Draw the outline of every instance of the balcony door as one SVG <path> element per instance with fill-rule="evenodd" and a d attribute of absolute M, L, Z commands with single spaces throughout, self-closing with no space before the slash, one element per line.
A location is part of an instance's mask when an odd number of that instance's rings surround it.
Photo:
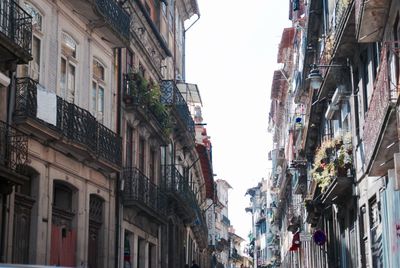
<path fill-rule="evenodd" d="M 88 267 L 93 268 L 102 267 L 101 248 L 102 243 L 100 233 L 103 222 L 103 206 L 104 202 L 101 198 L 93 194 L 90 195 L 89 214 L 89 226 L 88 249 Z"/>

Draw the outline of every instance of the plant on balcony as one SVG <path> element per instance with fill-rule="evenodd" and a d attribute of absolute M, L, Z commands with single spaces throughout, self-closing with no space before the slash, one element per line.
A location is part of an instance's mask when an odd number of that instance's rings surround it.
<path fill-rule="evenodd" d="M 352 134 L 348 133 L 343 136 L 333 139 L 328 139 L 324 141 L 321 145 L 316 151 L 312 173 L 313 178 L 321 189 L 322 192 L 324 192 L 326 188 L 331 182 L 333 178 L 338 177 L 347 177 L 351 176 L 353 159 L 352 158 L 352 152 L 351 135 Z"/>
<path fill-rule="evenodd" d="M 127 91 L 125 97 L 125 102 L 128 103 L 137 105 L 149 110 L 155 117 L 160 124 L 165 134 L 169 135 L 171 131 L 171 122 L 169 117 L 169 113 L 168 109 L 165 105 L 161 103 L 161 93 L 160 86 L 152 81 L 149 81 L 139 73 L 131 73 L 127 75 Z"/>

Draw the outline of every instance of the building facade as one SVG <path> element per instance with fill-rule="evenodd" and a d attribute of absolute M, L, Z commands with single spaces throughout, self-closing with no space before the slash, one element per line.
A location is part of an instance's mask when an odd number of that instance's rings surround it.
<path fill-rule="evenodd" d="M 277 210 L 272 212 L 280 231 L 280 267 L 397 267 L 399 262 L 396 238 L 398 213 L 394 207 L 398 199 L 397 184 L 398 126 L 398 110 L 397 105 L 399 78 L 399 1 L 316 1 L 290 1 L 290 15 L 293 37 L 286 39 L 284 30 L 277 60 L 285 65 L 282 69 L 275 72 L 271 92 L 270 128 L 275 142 L 273 150 L 282 150 L 281 164 L 272 157 L 273 168 L 271 193 L 277 193 Z M 290 55 L 286 55 L 285 47 L 291 47 Z"/>
<path fill-rule="evenodd" d="M 200 13 L 196 1 L 144 1 L 83 0 L 63 1 L 31 0 L 23 1 L 7 0 L 0 3 L 0 82 L 0 113 L 1 117 L 0 162 L 1 189 L 0 200 L 0 262 L 86 267 L 182 267 L 195 259 L 203 268 L 209 266 L 208 231 L 204 213 L 206 198 L 212 197 L 212 188 L 206 189 L 205 185 L 213 185 L 211 157 L 205 167 L 199 159 L 203 151 L 197 147 L 208 145 L 196 141 L 195 108 L 202 104 L 197 85 L 185 83 L 185 21 Z"/>

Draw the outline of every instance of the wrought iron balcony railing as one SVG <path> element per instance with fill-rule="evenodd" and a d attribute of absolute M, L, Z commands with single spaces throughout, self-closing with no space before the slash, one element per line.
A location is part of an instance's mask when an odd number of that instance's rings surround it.
<path fill-rule="evenodd" d="M 150 208 L 156 213 L 162 215 L 166 215 L 166 200 L 165 195 L 161 189 L 156 185 L 149 180 L 141 171 L 136 168 L 125 168 L 122 173 L 122 177 L 124 181 L 123 200 L 124 204 L 129 206 L 133 202 L 137 202 L 146 207 Z"/>
<path fill-rule="evenodd" d="M 142 84 L 147 84 L 143 77 L 137 73 L 129 73 L 124 75 L 124 101 L 126 106 L 129 107 L 129 106 L 140 107 L 146 111 L 146 114 L 151 114 L 157 121 L 161 129 L 166 133 L 170 126 L 169 114 L 165 105 L 161 103 L 160 94 L 160 90 L 158 86 L 154 86 L 151 90 Z M 146 83 L 142 83 L 144 80 Z"/>
<path fill-rule="evenodd" d="M 196 197 L 190 186 L 189 187 L 188 179 L 184 177 L 174 165 L 162 165 L 162 170 L 164 181 L 164 187 L 167 193 L 169 193 L 176 197 L 183 209 L 187 210 L 188 216 L 192 222 L 197 220 L 196 225 L 200 224 L 202 226 L 206 228 L 206 226 L 203 213 L 202 213 L 197 201 Z"/>
<path fill-rule="evenodd" d="M 96 6 L 98 10 L 103 16 L 106 21 L 110 24 L 114 31 L 122 35 L 124 38 L 129 39 L 130 29 L 130 17 L 128 13 L 122 8 L 123 7 L 116 2 L 118 1 L 110 0 L 95 0 Z"/>
<path fill-rule="evenodd" d="M 383 123 L 390 107 L 396 104 L 398 97 L 397 87 L 394 82 L 390 80 L 390 74 L 391 72 L 390 67 L 391 57 L 395 57 L 399 58 L 399 48 L 400 42 L 386 42 L 382 47 L 380 65 L 374 83 L 374 87 L 363 127 L 363 137 L 365 152 L 365 162 L 367 166 L 371 160 L 374 149 L 378 140 L 379 135 L 378 134 L 383 126 Z"/>
<path fill-rule="evenodd" d="M 16 78 L 17 91 L 16 114 L 30 117 L 40 121 L 50 128 L 54 129 L 72 141 L 86 147 L 92 153 L 116 165 L 121 165 L 122 140 L 112 131 L 97 121 L 95 117 L 90 112 L 64 100 L 57 96 L 56 102 L 56 124 L 53 125 L 44 121 L 37 117 L 38 104 L 37 99 L 37 82 L 29 78 Z"/>
<path fill-rule="evenodd" d="M 190 112 L 187 104 L 184 98 L 179 90 L 176 85 L 174 81 L 170 80 L 165 80 L 161 82 L 161 102 L 166 105 L 174 107 L 180 117 L 180 121 L 185 125 L 187 130 L 190 134 L 194 136 L 194 122 Z"/>
<path fill-rule="evenodd" d="M 28 137 L 16 129 L 4 122 L 0 120 L 0 165 L 5 167 L 13 171 L 18 172 L 26 163 L 28 156 Z"/>
<path fill-rule="evenodd" d="M 162 168 L 163 176 L 165 185 L 164 186 L 167 191 L 176 194 L 180 196 L 182 200 L 189 201 L 191 198 L 192 191 L 190 188 L 188 182 L 180 172 L 174 165 L 163 165 Z"/>
<path fill-rule="evenodd" d="M 23 62 L 27 64 L 26 58 L 29 57 L 30 58 L 31 49 L 32 33 L 32 17 L 22 8 L 13 0 L 9 0 L 5 1 L 1 1 L 0 8 L 0 37 L 3 36 L 13 43 L 17 45 L 15 50 L 11 47 L 6 47 L 14 53 L 20 49 L 23 54 Z M 3 45 L 7 45 L 4 42 Z"/>

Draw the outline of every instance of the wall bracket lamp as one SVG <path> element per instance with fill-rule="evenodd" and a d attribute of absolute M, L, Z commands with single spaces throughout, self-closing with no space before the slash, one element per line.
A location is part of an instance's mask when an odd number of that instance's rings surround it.
<path fill-rule="evenodd" d="M 310 86 L 314 89 L 319 89 L 322 84 L 323 80 L 323 76 L 321 74 L 319 70 L 319 68 L 340 68 L 349 67 L 349 62 L 347 59 L 347 64 L 345 65 L 338 64 L 324 65 L 311 64 L 310 67 L 311 69 L 309 74 L 306 80 L 309 80 L 310 82 Z"/>

